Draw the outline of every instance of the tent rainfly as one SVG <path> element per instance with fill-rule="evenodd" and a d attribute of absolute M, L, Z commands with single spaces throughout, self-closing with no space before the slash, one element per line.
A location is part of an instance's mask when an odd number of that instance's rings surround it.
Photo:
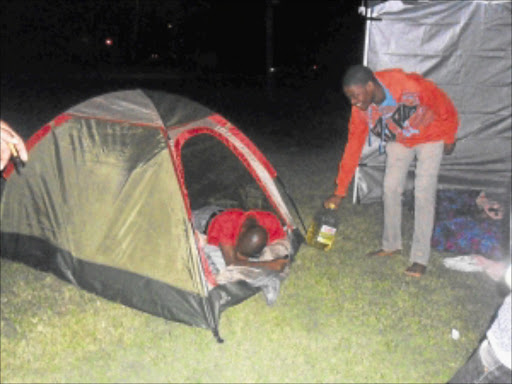
<path fill-rule="evenodd" d="M 252 142 L 224 118 L 201 105 L 179 96 L 153 91 L 130 90 L 110 93 L 88 100 L 59 115 L 33 135 L 27 142 L 31 159 L 18 175 L 11 166 L 3 172 L 7 180 L 1 199 L 1 255 L 52 272 L 61 278 L 98 295 L 167 319 L 211 330 L 219 341 L 219 319 L 222 312 L 259 292 L 259 288 L 242 281 L 218 284 L 208 265 L 192 221 L 192 210 L 209 204 L 246 209 L 261 209 L 271 211 L 280 219 L 292 245 L 292 259 L 304 238 L 295 224 L 297 217 L 287 207 L 292 202 L 276 179 L 276 171 Z"/>

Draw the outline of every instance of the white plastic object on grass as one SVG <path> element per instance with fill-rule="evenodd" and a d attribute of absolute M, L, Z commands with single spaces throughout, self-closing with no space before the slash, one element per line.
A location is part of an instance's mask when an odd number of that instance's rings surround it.
<path fill-rule="evenodd" d="M 448 258 L 443 259 L 444 266 L 450 269 L 465 272 L 482 272 L 484 269 L 478 262 L 474 256 L 475 255 L 466 255 L 464 256 L 460 256 Z"/>
<path fill-rule="evenodd" d="M 457 340 L 460 338 L 460 333 L 457 329 L 453 328 L 452 327 L 451 334 L 452 339 Z"/>

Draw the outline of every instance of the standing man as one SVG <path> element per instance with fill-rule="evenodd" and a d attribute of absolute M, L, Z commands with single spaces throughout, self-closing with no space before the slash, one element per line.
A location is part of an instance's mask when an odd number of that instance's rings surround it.
<path fill-rule="evenodd" d="M 430 255 L 430 245 L 433 227 L 438 174 L 443 154 L 449 155 L 453 152 L 458 124 L 457 112 L 450 98 L 433 82 L 416 73 L 407 73 L 400 69 L 391 69 L 375 72 L 361 64 L 349 68 L 343 78 L 342 85 L 344 93 L 351 102 L 352 107 L 347 144 L 339 167 L 334 194 L 325 200 L 324 205 L 338 208 L 354 175 L 366 139 L 380 140 L 379 150 L 387 154 L 384 181 L 384 224 L 382 240 L 382 249 L 367 254 L 367 256 L 384 257 L 402 253 L 401 223 L 402 211 L 401 200 L 408 169 L 413 159 L 417 159 L 415 174 L 415 205 L 414 234 L 410 257 L 412 264 L 404 272 L 410 276 L 419 277 L 425 273 Z"/>

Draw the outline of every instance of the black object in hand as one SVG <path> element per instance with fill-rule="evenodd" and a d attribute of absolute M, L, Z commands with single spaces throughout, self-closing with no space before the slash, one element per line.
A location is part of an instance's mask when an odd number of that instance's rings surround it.
<path fill-rule="evenodd" d="M 20 171 L 25 165 L 24 161 L 19 157 L 19 155 L 18 151 L 15 146 L 11 143 L 9 143 L 9 147 L 12 153 L 11 160 L 12 161 L 17 173 L 20 174 Z"/>
<path fill-rule="evenodd" d="M 16 170 L 17 173 L 20 174 L 20 170 L 25 166 L 25 163 L 20 157 L 16 156 L 14 157 L 12 157 L 12 161 Z"/>

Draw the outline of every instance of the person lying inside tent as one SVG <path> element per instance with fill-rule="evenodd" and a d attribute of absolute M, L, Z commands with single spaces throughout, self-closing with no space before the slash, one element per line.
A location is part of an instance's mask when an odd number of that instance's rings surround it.
<path fill-rule="evenodd" d="M 214 206 L 208 206 L 193 212 L 194 224 L 210 268 L 219 284 L 240 280 L 246 280 L 251 285 L 261 287 L 268 303 L 274 302 L 279 290 L 280 282 L 287 274 L 290 261 L 289 256 L 291 246 L 281 222 L 273 213 L 257 210 L 244 211 L 240 209 L 224 209 Z"/>
<path fill-rule="evenodd" d="M 236 266 L 257 267 L 280 272 L 289 264 L 289 258 L 281 254 L 274 258 L 265 257 L 261 258 L 267 245 L 286 238 L 286 234 L 279 219 L 272 213 L 258 210 L 244 211 L 240 209 L 233 209 L 223 210 L 218 207 L 210 206 L 194 212 L 196 227 L 199 231 L 206 235 L 206 241 L 208 245 L 219 247 L 222 254 L 224 265 L 228 266 L 232 265 Z M 203 224 L 198 224 L 199 220 L 206 220 Z M 219 264 L 217 259 L 215 264 Z"/>

